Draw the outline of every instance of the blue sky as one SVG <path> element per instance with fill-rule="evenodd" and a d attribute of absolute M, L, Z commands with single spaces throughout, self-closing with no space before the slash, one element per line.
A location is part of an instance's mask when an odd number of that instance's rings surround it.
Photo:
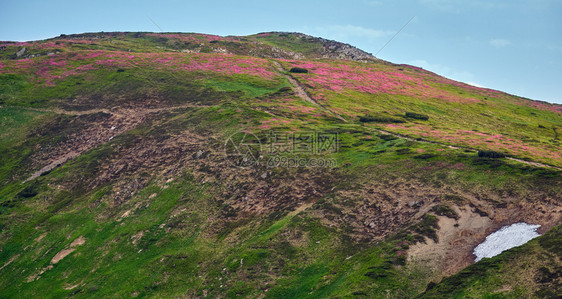
<path fill-rule="evenodd" d="M 0 3 L 0 40 L 26 41 L 48 38 L 63 34 L 103 31 L 161 31 L 150 19 L 166 32 L 196 32 L 223 35 L 245 35 L 268 31 L 297 31 L 349 43 L 374 54 L 409 20 L 415 16 L 411 23 L 387 46 L 377 56 L 390 62 L 416 65 L 453 79 L 534 99 L 562 103 L 562 0 L 517 0 L 503 1 L 421 0 L 399 1 L 356 0 L 338 1 L 325 0 L 321 1 L 294 0 L 276 1 L 222 1 L 218 0 L 196 1 L 135 1 L 131 0 L 95 1 L 2 1 Z"/>

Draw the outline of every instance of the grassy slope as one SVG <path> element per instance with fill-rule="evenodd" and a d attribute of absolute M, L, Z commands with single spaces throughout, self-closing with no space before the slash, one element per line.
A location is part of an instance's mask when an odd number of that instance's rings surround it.
<path fill-rule="evenodd" d="M 362 199 L 342 197 L 340 192 L 353 191 L 372 181 L 414 180 L 442 190 L 481 190 L 485 193 L 506 193 L 523 197 L 536 192 L 560 194 L 560 172 L 532 168 L 515 162 L 482 160 L 469 153 L 432 144 L 411 142 L 379 134 L 354 119 L 359 115 L 385 112 L 393 117 L 411 110 L 431 116 L 428 122 L 408 120 L 404 126 L 431 126 L 438 130 L 468 129 L 491 134 L 501 126 L 501 134 L 529 144 L 530 150 L 558 144 L 544 131 L 532 129 L 536 144 L 524 140 L 527 130 L 517 130 L 517 124 L 558 126 L 562 120 L 555 112 L 529 107 L 528 103 L 505 95 L 492 99 L 494 110 L 429 99 L 424 101 L 401 95 L 380 95 L 354 91 L 338 93 L 317 87 L 309 92 L 325 94 L 317 99 L 352 121 L 346 124 L 286 91 L 287 81 L 275 72 L 267 60 L 233 55 L 223 62 L 218 54 L 177 54 L 165 52 L 173 49 L 214 47 L 223 42 L 245 51 L 250 47 L 267 51 L 252 43 L 242 43 L 196 35 L 179 38 L 125 34 L 92 42 L 79 40 L 27 45 L 32 53 L 60 51 L 56 56 L 43 56 L 25 61 L 8 59 L 20 46 L 8 46 L 2 51 L 1 96 L 3 130 L 0 141 L 2 156 L 0 264 L 5 265 L 0 271 L 2 295 L 10 297 L 51 296 L 132 296 L 201 295 L 294 297 L 361 296 L 413 296 L 424 291 L 429 278 L 403 267 L 406 250 L 425 236 L 430 237 L 436 226 L 432 216 L 412 219 L 380 240 L 357 241 L 353 227 L 327 225 L 328 212 L 337 214 Z M 262 168 L 250 173 L 224 167 L 219 157 L 221 143 L 231 133 L 243 128 L 249 129 L 261 136 L 271 129 L 339 132 L 343 143 L 340 152 L 327 155 L 336 159 L 340 168 L 324 170 L 318 184 L 332 191 L 304 197 L 304 202 L 312 205 L 307 211 L 289 214 L 296 202 L 277 202 L 270 196 L 275 208 L 262 214 L 249 214 L 239 205 L 241 191 L 251 177 L 260 177 Z M 29 107 L 81 110 L 129 106 L 138 108 L 187 105 L 205 105 L 158 113 L 140 126 L 90 150 L 61 167 L 24 185 L 19 184 L 36 167 L 31 157 L 49 145 L 65 139 L 64 131 L 75 129 L 77 116 L 61 115 L 34 110 Z M 152 168 L 130 168 L 128 173 L 105 181 L 96 180 L 106 167 L 135 149 L 140 140 L 148 147 L 154 140 L 164 148 L 187 133 L 209 137 L 199 147 L 212 153 L 208 159 L 183 162 L 182 158 L 196 153 L 189 151 L 175 157 L 184 167 L 169 177 L 166 159 Z M 268 179 L 273 185 L 289 179 L 297 184 L 313 175 L 315 170 L 272 169 Z M 51 259 L 81 235 L 87 241 L 53 266 Z M 321 62 L 390 71 L 402 67 L 385 64 L 359 65 L 352 62 Z M 115 191 L 124 191 L 121 184 L 142 181 L 131 195 L 122 201 Z M 470 122 L 483 112 L 494 116 L 495 123 Z M 458 124 L 449 114 L 459 109 L 470 128 Z M 180 68 L 193 63 L 206 65 L 201 72 Z M 470 288 L 475 295 L 493 291 L 491 286 Z M 560 159 L 535 156 L 537 160 L 559 165 Z M 494 282 L 510 278 L 500 272 Z M 456 92 L 464 88 L 438 85 Z M 514 119 L 512 109 L 525 111 Z M 478 90 L 469 97 L 483 97 Z M 375 125 L 400 132 L 399 128 Z M 446 142 L 464 144 L 455 138 Z M 115 50 L 132 49 L 134 54 Z M 283 62 L 287 67 L 298 62 Z M 304 74 L 298 80 L 308 82 Z M 100 53 L 92 58 L 86 53 Z M 412 129 L 407 134 L 421 134 Z M 271 74 L 257 77 L 255 73 Z"/>
<path fill-rule="evenodd" d="M 497 92 L 461 84 L 409 66 L 374 63 L 367 66 L 361 63 L 349 62 L 345 63 L 325 61 L 316 62 L 298 61 L 286 61 L 286 67 L 304 67 L 311 71 L 306 74 L 294 74 L 300 81 L 312 88 L 312 96 L 326 106 L 355 121 L 359 116 L 372 115 L 398 119 L 407 122 L 395 124 L 383 122 L 374 126 L 398 133 L 445 143 L 479 149 L 491 149 L 507 153 L 516 157 L 560 165 L 560 141 L 556 132 L 562 125 L 560 121 L 561 106 L 546 104 L 540 109 L 536 109 L 537 103 Z M 420 113 L 429 117 L 427 121 L 408 119 L 404 117 L 406 112 Z"/>

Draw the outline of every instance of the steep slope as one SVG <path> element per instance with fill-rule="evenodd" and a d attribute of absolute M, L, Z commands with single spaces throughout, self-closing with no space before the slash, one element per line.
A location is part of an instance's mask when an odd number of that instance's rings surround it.
<path fill-rule="evenodd" d="M 541 234 L 561 223 L 562 163 L 558 131 L 562 124 L 562 107 L 462 84 L 415 67 L 384 62 L 348 45 L 294 33 L 267 33 L 244 37 L 222 37 L 198 34 L 114 33 L 90 33 L 25 43 L 2 43 L 0 55 L 0 228 L 0 284 L 5 296 L 207 296 L 292 297 L 415 296 L 423 293 L 428 285 L 473 264 L 472 249 L 491 232 L 504 225 L 520 221 L 541 224 Z M 256 160 L 240 159 L 228 144 L 257 151 Z M 461 284 L 457 292 L 489 293 L 489 286 Z M 479 157 L 476 150 L 494 150 L 512 159 Z M 426 292 L 447 289 L 448 277 L 441 285 Z M 512 287 L 503 294 L 515 296 L 521 291 Z M 495 280 L 508 279 L 511 274 L 497 273 Z M 489 262 L 485 260 L 473 266 L 488 268 Z M 560 267 L 560 258 L 554 258 L 551 267 Z M 540 289 L 540 283 L 531 281 L 532 289 Z M 524 273 L 518 263 L 513 272 Z"/>

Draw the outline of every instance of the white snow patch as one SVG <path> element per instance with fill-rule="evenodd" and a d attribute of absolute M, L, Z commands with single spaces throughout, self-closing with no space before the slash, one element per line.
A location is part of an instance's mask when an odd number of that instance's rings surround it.
<path fill-rule="evenodd" d="M 520 223 L 516 223 L 509 226 L 505 226 L 487 236 L 485 241 L 477 246 L 474 250 L 474 254 L 476 257 L 475 261 L 477 262 L 483 258 L 490 258 L 499 254 L 504 251 L 524 244 L 530 240 L 541 235 L 535 231 L 542 225 L 533 225 L 522 222 Z"/>

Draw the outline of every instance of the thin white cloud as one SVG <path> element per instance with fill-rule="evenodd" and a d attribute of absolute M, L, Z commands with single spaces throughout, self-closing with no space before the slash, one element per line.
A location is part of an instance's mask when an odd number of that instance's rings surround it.
<path fill-rule="evenodd" d="M 407 63 L 415 66 L 421 67 L 427 70 L 438 74 L 445 77 L 472 85 L 478 87 L 483 87 L 481 84 L 475 83 L 475 76 L 471 72 L 465 71 L 461 71 L 455 70 L 449 67 L 438 64 L 434 64 L 430 63 L 425 60 L 421 59 L 411 61 Z"/>
<path fill-rule="evenodd" d="M 460 12 L 457 6 L 459 3 L 459 1 L 453 0 L 420 0 L 420 3 L 425 6 L 443 11 L 454 12 Z"/>
<path fill-rule="evenodd" d="M 452 70 L 448 67 L 442 65 L 436 64 L 432 64 L 422 59 L 418 59 L 409 62 L 407 63 L 412 65 L 421 67 L 427 70 L 437 73 L 441 75 L 445 75 L 451 72 Z"/>
<path fill-rule="evenodd" d="M 485 88 L 485 86 L 483 86 L 477 83 L 471 82 L 464 82 L 467 84 L 477 87 L 481 88 Z"/>
<path fill-rule="evenodd" d="M 445 12 L 460 13 L 462 12 L 463 8 L 471 7 L 481 9 L 497 9 L 504 8 L 509 4 L 507 3 L 487 1 L 480 1 L 474 0 L 470 1 L 458 0 L 419 0 L 419 3 L 427 7 Z"/>
<path fill-rule="evenodd" d="M 511 45 L 512 44 L 509 40 L 505 39 L 491 39 L 489 42 L 491 46 L 498 48 L 499 48 Z"/>
<path fill-rule="evenodd" d="M 368 0 L 367 5 L 372 6 L 381 6 L 385 3 L 381 1 L 369 1 Z"/>

